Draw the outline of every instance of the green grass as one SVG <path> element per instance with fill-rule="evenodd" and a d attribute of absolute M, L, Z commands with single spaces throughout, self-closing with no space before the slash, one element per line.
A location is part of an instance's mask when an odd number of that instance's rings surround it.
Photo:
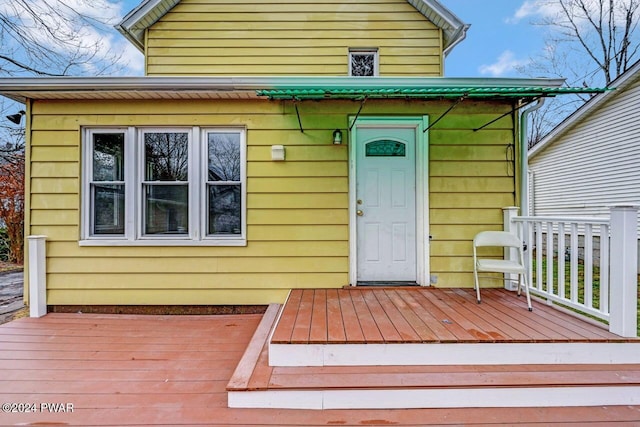
<path fill-rule="evenodd" d="M 592 293 L 593 307 L 597 309 L 600 304 L 600 269 L 596 264 L 592 268 Z M 582 260 L 578 261 L 578 279 L 577 300 L 583 304 L 585 300 L 584 295 L 585 266 Z M 571 290 L 570 286 L 571 280 L 571 263 L 565 260 L 564 271 L 565 298 L 571 299 Z M 552 290 L 554 294 L 558 295 L 558 259 L 554 256 L 554 265 Z M 543 256 L 542 263 L 542 278 L 543 289 L 547 289 L 547 259 Z M 536 277 L 537 271 L 536 266 L 535 251 L 532 268 L 532 285 L 536 283 Z M 640 320 L 640 304 L 637 304 L 638 316 Z M 640 336 L 640 322 L 638 322 L 637 335 Z M 638 291 L 638 300 L 640 300 L 640 285 Z M 577 310 L 558 304 L 573 311 Z M 640 275 L 638 279 L 640 283 Z M 587 315 L 588 317 L 595 318 Z"/>

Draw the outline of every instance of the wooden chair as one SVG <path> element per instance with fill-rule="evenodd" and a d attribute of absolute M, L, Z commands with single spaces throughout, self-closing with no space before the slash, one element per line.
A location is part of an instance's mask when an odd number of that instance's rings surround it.
<path fill-rule="evenodd" d="M 507 274 L 518 274 L 518 287 L 517 292 L 520 297 L 522 287 L 524 286 L 527 299 L 528 309 L 532 311 L 529 289 L 526 278 L 526 268 L 524 264 L 523 249 L 523 243 L 517 236 L 509 232 L 501 231 L 484 231 L 477 234 L 473 241 L 473 252 L 474 272 L 475 286 L 478 304 L 481 303 L 480 289 L 478 277 L 478 272 L 497 272 Z M 518 249 L 518 261 L 499 259 L 477 259 L 477 247 L 491 247 L 514 248 Z"/>

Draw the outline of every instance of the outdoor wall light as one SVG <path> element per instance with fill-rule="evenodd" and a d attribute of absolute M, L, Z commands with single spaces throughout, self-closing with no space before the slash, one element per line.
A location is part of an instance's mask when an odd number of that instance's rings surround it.
<path fill-rule="evenodd" d="M 333 144 L 342 144 L 342 134 L 341 130 L 337 129 L 333 132 Z"/>
<path fill-rule="evenodd" d="M 17 114 L 9 115 L 6 116 L 7 119 L 13 123 L 17 125 L 19 125 L 21 121 L 22 116 L 26 114 L 27 113 L 23 110 L 20 110 Z"/>

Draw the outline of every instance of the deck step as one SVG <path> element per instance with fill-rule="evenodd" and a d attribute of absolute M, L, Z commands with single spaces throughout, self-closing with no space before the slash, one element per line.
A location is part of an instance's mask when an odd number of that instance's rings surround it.
<path fill-rule="evenodd" d="M 414 408 L 592 406 L 611 405 L 640 405 L 640 364 L 556 364 L 534 365 L 521 364 L 503 365 L 362 366 L 312 367 L 275 367 L 269 365 L 269 333 L 264 331 L 272 331 L 277 317 L 268 310 L 236 372 L 227 387 L 229 407 L 246 408 L 319 409 L 381 409 Z"/>
<path fill-rule="evenodd" d="M 608 364 L 640 363 L 640 340 L 620 337 L 596 325 L 561 312 L 546 304 L 534 301 L 534 312 L 528 312 L 525 299 L 503 289 L 488 289 L 484 291 L 483 304 L 477 304 L 473 289 L 441 289 L 413 287 L 409 288 L 300 289 L 291 291 L 272 336 L 269 352 L 269 364 L 275 366 L 470 365 L 539 364 Z"/>
<path fill-rule="evenodd" d="M 398 365 L 402 366 L 423 365 L 501 365 L 592 364 L 640 364 L 640 342 L 612 343 L 577 343 L 556 342 L 552 343 L 417 343 L 391 344 L 269 344 L 269 365 L 284 367 L 313 366 L 377 366 Z"/>

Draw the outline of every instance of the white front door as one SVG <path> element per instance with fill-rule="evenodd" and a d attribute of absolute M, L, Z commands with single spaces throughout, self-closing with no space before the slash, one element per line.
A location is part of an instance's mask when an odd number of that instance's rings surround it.
<path fill-rule="evenodd" d="M 356 135 L 356 207 L 357 261 L 357 282 L 417 282 L 416 198 L 416 127 L 378 127 L 358 127 Z"/>

